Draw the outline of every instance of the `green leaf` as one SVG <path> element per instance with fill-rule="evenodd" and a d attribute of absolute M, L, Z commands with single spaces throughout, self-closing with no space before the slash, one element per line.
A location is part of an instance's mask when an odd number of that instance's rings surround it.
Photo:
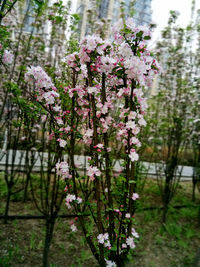
<path fill-rule="evenodd" d="M 130 184 L 136 183 L 136 181 L 132 180 L 130 180 L 129 183 Z"/>
<path fill-rule="evenodd" d="M 144 40 L 150 40 L 152 38 L 150 36 L 146 36 L 145 35 Z"/>
<path fill-rule="evenodd" d="M 113 251 L 117 251 L 117 247 L 115 246 L 113 247 L 111 247 L 112 252 Z"/>
<path fill-rule="evenodd" d="M 141 54 L 139 50 L 136 51 L 138 52 L 136 52 L 138 57 L 141 57 Z"/>
<path fill-rule="evenodd" d="M 143 31 L 141 31 L 137 33 L 136 36 L 137 38 L 141 38 L 143 34 Z"/>

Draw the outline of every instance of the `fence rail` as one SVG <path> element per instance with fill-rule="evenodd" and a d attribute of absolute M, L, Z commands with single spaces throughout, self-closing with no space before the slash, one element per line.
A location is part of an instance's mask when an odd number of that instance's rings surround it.
<path fill-rule="evenodd" d="M 0 160 L 0 171 L 4 171 L 5 170 L 6 160 L 6 153 L 9 153 L 7 165 L 8 169 L 10 169 L 14 167 L 14 170 L 20 172 L 25 172 L 26 170 L 25 157 L 25 151 L 21 151 L 19 150 L 15 151 L 16 155 L 14 161 L 12 161 L 13 150 L 9 150 L 6 152 L 0 152 L 1 155 Z M 149 178 L 156 178 L 157 174 L 157 169 L 161 168 L 161 170 L 158 174 L 162 177 L 164 177 L 164 173 L 162 170 L 164 164 L 158 163 L 145 162 L 141 162 L 144 166 L 145 167 L 145 171 L 141 171 L 140 174 L 148 175 Z M 32 170 L 32 172 L 36 172 L 34 173 L 40 172 L 41 167 L 41 163 L 43 166 L 43 171 L 47 171 L 47 162 L 43 161 L 42 163 L 41 161 L 41 157 L 47 158 L 47 153 L 45 152 L 35 152 L 34 156 L 35 160 Z M 193 168 L 190 166 L 183 166 L 179 165 L 177 171 L 177 175 L 179 176 L 180 174 L 182 182 L 183 181 L 189 181 L 192 179 L 193 173 Z M 75 155 L 75 164 L 76 164 L 79 171 L 85 171 L 88 166 L 88 156 L 79 155 Z M 123 160 L 116 160 L 114 167 L 113 166 L 114 171 L 118 172 L 121 170 L 121 166 L 123 162 Z M 64 157 L 67 161 L 68 156 L 69 155 L 64 155 Z"/>

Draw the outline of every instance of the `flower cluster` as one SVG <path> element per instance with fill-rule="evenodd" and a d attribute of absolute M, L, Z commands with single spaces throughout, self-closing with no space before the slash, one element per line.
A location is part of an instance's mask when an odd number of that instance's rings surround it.
<path fill-rule="evenodd" d="M 78 230 L 76 225 L 74 221 L 73 220 L 69 222 L 71 231 L 73 232 L 77 232 L 77 230 Z M 75 221 L 77 221 L 77 219 L 79 218 L 75 217 Z"/>
<path fill-rule="evenodd" d="M 25 81 L 29 82 L 30 83 L 34 83 L 36 89 L 43 89 L 41 88 L 49 89 L 54 87 L 53 83 L 52 83 L 51 79 L 41 67 L 39 66 L 33 67 L 35 66 L 30 66 L 32 67 L 28 67 L 28 70 L 25 75 Z M 48 93 L 50 93 L 49 90 Z"/>
<path fill-rule="evenodd" d="M 94 180 L 95 178 L 95 176 L 100 176 L 101 174 L 100 170 L 95 166 L 91 166 L 87 167 L 87 175 L 91 178 L 89 179 Z"/>
<path fill-rule="evenodd" d="M 133 249 L 135 248 L 135 245 L 133 237 L 128 237 L 126 240 L 126 244 L 122 244 L 122 247 L 125 248 L 128 246 Z"/>
<path fill-rule="evenodd" d="M 100 234 L 97 236 L 98 242 L 99 243 L 104 245 L 104 247 L 106 247 L 110 249 L 111 247 L 110 240 L 109 242 L 109 237 L 108 233 L 104 233 L 106 234 Z"/>
<path fill-rule="evenodd" d="M 134 228 L 132 228 L 132 230 L 131 235 L 133 236 L 128 236 L 130 237 L 126 238 L 126 243 L 123 243 L 122 245 L 122 249 L 126 249 L 128 246 L 132 249 L 136 248 L 135 247 L 134 237 L 135 238 L 139 238 L 139 234 L 136 232 Z"/>
<path fill-rule="evenodd" d="M 63 179 L 67 178 L 70 179 L 71 177 L 71 175 L 69 173 L 69 167 L 68 163 L 64 161 L 64 162 L 57 163 L 56 166 L 56 171 L 57 175 L 60 175 Z"/>
<path fill-rule="evenodd" d="M 82 203 L 82 199 L 80 197 L 76 197 L 76 196 L 72 194 L 68 194 L 66 197 L 65 202 L 66 200 L 66 206 L 70 209 L 71 208 L 71 204 L 75 203 L 80 204 Z"/>
<path fill-rule="evenodd" d="M 25 74 L 25 81 L 31 85 L 34 85 L 36 100 L 43 103 L 47 110 L 53 112 L 55 122 L 56 120 L 57 125 L 63 125 L 62 115 L 63 116 L 67 113 L 63 111 L 60 104 L 61 104 L 60 94 L 58 92 L 51 79 L 45 71 L 39 66 L 32 66 L 27 68 L 28 70 Z M 60 147 L 65 147 L 67 141 L 59 139 Z"/>
<path fill-rule="evenodd" d="M 11 64 L 13 62 L 14 56 L 12 52 L 8 50 L 5 49 L 2 57 L 2 62 L 7 65 Z"/>

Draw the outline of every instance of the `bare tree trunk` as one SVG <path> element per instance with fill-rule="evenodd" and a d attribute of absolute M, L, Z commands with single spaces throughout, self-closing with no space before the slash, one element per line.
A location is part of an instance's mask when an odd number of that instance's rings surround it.
<path fill-rule="evenodd" d="M 7 224 L 8 220 L 8 214 L 10 202 L 11 195 L 11 191 L 9 187 L 8 188 L 8 192 L 6 201 L 6 205 L 4 215 L 4 223 Z"/>
<path fill-rule="evenodd" d="M 193 172 L 192 183 L 192 201 L 195 202 L 196 196 L 195 196 L 196 182 L 195 175 Z"/>
<path fill-rule="evenodd" d="M 55 222 L 55 218 L 51 216 L 49 217 L 47 217 L 46 222 L 46 228 L 45 241 L 43 253 L 43 267 L 47 267 L 48 265 L 48 256 L 49 252 L 52 239 L 53 235 L 53 233 Z"/>

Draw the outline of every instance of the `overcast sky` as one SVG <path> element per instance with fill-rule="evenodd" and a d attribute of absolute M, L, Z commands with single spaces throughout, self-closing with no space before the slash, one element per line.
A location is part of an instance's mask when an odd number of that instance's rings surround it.
<path fill-rule="evenodd" d="M 154 33 L 153 40 L 155 40 L 159 38 L 159 34 L 160 32 L 167 24 L 169 16 L 169 11 L 171 10 L 175 10 L 179 11 L 180 15 L 178 21 L 177 21 L 179 25 L 183 27 L 187 25 L 190 19 L 191 11 L 191 4 L 192 0 L 152 0 L 152 12 L 153 10 L 152 19 L 157 25 L 157 28 Z M 196 9 L 200 9 L 200 0 L 196 0 Z"/>

